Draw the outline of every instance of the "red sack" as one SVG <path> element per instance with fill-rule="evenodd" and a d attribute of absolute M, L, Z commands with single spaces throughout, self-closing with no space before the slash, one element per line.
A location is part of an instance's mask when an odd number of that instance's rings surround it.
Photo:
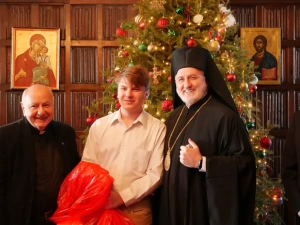
<path fill-rule="evenodd" d="M 117 210 L 105 210 L 104 207 L 110 194 L 111 188 L 113 183 L 113 179 L 105 169 L 101 168 L 98 164 L 82 161 L 81 161 L 64 180 L 60 188 L 58 199 L 58 208 L 49 220 L 59 225 L 98 225 L 103 212 L 106 218 L 110 213 L 112 216 L 112 220 L 120 221 L 120 218 L 123 217 L 123 221 L 119 223 L 110 223 L 112 224 L 127 224 L 127 220 L 129 220 L 121 211 Z M 105 225 L 109 224 L 109 223 L 105 223 Z M 113 213 L 109 211 L 114 211 Z"/>

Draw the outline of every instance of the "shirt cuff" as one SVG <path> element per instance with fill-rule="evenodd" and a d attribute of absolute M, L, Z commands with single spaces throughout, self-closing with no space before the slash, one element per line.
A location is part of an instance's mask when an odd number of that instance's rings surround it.
<path fill-rule="evenodd" d="M 200 170 L 198 171 L 202 172 L 206 172 L 206 157 L 202 156 L 202 166 Z"/>

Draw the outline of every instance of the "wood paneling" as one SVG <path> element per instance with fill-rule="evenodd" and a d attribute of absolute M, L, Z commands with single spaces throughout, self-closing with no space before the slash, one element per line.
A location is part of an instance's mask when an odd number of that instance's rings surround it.
<path fill-rule="evenodd" d="M 90 105 L 93 100 L 101 96 L 100 85 L 102 81 L 101 71 L 114 65 L 113 53 L 118 48 L 115 39 L 115 30 L 126 20 L 134 18 L 136 12 L 133 5 L 137 0 L 44 0 L 0 0 L 0 106 L 0 126 L 23 117 L 20 105 L 22 90 L 10 90 L 11 44 L 11 27 L 20 27 L 60 28 L 61 41 L 60 56 L 60 70 L 59 91 L 54 91 L 55 99 L 55 119 L 68 123 L 75 128 L 78 136 L 85 130 L 88 113 L 83 107 Z M 295 110 L 300 110 L 300 0 L 230 0 L 230 6 L 240 27 L 281 27 L 282 38 L 280 67 L 281 85 L 260 85 L 254 96 L 261 100 L 256 106 L 261 110 L 257 114 L 264 126 L 269 121 L 279 125 L 279 128 L 271 132 L 274 137 L 272 148 L 276 157 L 270 164 L 273 169 L 272 175 L 275 179 L 281 170 L 280 156 L 283 149 L 286 132 Z M 286 203 L 279 209 L 287 225 L 294 225 L 289 205 Z M 81 139 L 77 138 L 78 150 L 82 154 L 83 147 Z"/>

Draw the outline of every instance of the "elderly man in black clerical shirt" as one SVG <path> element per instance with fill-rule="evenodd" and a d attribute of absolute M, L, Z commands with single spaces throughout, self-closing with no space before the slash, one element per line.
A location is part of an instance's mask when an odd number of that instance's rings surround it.
<path fill-rule="evenodd" d="M 24 118 L 10 124 L 0 127 L 0 225 L 48 225 L 53 224 L 47 219 L 53 214 L 57 207 L 57 199 L 60 186 L 66 176 L 77 164 L 80 160 L 77 150 L 75 130 L 67 124 L 53 120 L 54 112 L 54 97 L 50 87 L 38 84 L 25 89 L 22 96 L 21 106 L 24 114 Z"/>
<path fill-rule="evenodd" d="M 183 47 L 176 50 L 172 53 L 171 69 L 174 110 L 166 122 L 167 130 L 164 149 L 164 172 L 161 193 L 159 224 L 164 225 L 252 225 L 253 220 L 256 186 L 256 172 L 255 159 L 245 125 L 240 118 L 234 102 L 223 78 L 208 50 L 198 47 Z"/>

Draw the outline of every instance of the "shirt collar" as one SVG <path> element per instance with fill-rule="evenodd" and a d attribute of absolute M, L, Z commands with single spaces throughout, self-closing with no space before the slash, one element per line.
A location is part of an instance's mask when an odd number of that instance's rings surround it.
<path fill-rule="evenodd" d="M 133 124 L 137 123 L 141 123 L 142 125 L 146 126 L 147 118 L 147 112 L 144 110 L 143 109 L 141 113 L 138 117 L 133 123 Z M 111 125 L 118 122 L 121 123 L 122 121 L 120 109 L 114 113 L 114 115 L 111 122 Z"/>

